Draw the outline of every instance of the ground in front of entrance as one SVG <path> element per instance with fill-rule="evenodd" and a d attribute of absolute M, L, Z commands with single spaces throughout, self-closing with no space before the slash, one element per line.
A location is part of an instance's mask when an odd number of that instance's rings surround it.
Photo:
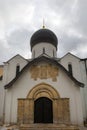
<path fill-rule="evenodd" d="M 87 127 L 79 127 L 80 130 L 87 130 Z"/>
<path fill-rule="evenodd" d="M 0 130 L 19 130 L 19 128 L 15 125 L 13 126 L 0 126 Z M 82 130 L 87 130 L 87 127 L 84 127 L 80 126 L 79 129 Z"/>

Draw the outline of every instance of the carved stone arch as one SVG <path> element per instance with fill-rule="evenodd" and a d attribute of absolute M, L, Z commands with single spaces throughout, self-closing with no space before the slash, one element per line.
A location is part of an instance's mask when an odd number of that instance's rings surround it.
<path fill-rule="evenodd" d="M 69 99 L 67 98 L 60 98 L 60 96 L 56 89 L 51 86 L 51 85 L 45 83 L 41 83 L 37 85 L 30 90 L 26 98 L 24 99 L 18 99 L 18 122 L 21 123 L 25 123 L 25 124 L 27 123 L 32 124 L 36 122 L 34 122 L 35 112 L 34 114 L 35 110 L 34 112 L 35 108 L 34 109 L 35 105 L 35 103 L 38 99 L 42 98 L 41 99 L 43 98 L 46 99 L 45 101 L 49 101 L 48 100 L 50 101 L 51 101 L 52 107 L 49 108 L 52 108 L 52 122 L 55 123 L 67 123 L 67 122 L 69 123 L 70 122 L 70 118 L 69 103 Z M 47 98 L 49 99 L 47 100 Z M 41 101 L 40 99 L 39 101 Z M 44 102 L 46 103 L 48 102 Z"/>
<path fill-rule="evenodd" d="M 30 123 L 34 123 L 34 104 L 35 100 L 39 99 L 41 97 L 46 97 L 50 99 L 51 99 L 53 106 L 53 123 L 56 123 L 57 121 L 57 110 L 58 112 L 57 107 L 57 100 L 60 99 L 60 96 L 56 89 L 50 85 L 45 83 L 41 83 L 39 84 L 38 84 L 31 89 L 28 94 L 26 98 L 27 99 L 29 100 L 29 104 L 30 108 L 29 106 L 30 109 L 29 110 L 31 114 L 29 116 L 29 121 Z"/>
<path fill-rule="evenodd" d="M 60 98 L 60 96 L 56 89 L 51 86 L 51 85 L 45 83 L 41 83 L 37 85 L 31 89 L 27 96 L 27 98 L 36 100 L 37 98 L 45 96 L 43 97 L 47 97 L 51 99 L 51 100 Z"/>

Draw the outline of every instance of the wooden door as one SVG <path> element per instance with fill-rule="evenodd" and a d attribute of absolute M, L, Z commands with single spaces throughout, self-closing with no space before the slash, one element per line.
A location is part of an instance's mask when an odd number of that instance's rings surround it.
<path fill-rule="evenodd" d="M 42 97 L 38 99 L 34 102 L 34 123 L 53 123 L 53 111 L 52 102 L 49 98 L 43 97 Z"/>

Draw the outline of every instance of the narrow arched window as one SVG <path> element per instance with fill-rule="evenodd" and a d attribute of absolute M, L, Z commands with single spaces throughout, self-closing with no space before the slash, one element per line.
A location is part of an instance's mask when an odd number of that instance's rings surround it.
<path fill-rule="evenodd" d="M 33 58 L 35 58 L 35 49 L 33 53 Z"/>
<path fill-rule="evenodd" d="M 53 57 L 55 57 L 54 50 L 53 51 Z"/>
<path fill-rule="evenodd" d="M 43 48 L 43 54 L 45 54 L 45 48 Z"/>
<path fill-rule="evenodd" d="M 20 71 L 20 65 L 17 65 L 16 68 L 16 77 L 17 75 Z"/>
<path fill-rule="evenodd" d="M 73 75 L 72 68 L 72 64 L 70 62 L 68 65 L 68 70 L 71 75 Z"/>

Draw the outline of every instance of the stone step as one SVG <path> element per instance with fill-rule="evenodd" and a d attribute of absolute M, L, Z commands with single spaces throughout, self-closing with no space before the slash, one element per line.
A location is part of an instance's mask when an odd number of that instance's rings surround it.
<path fill-rule="evenodd" d="M 78 126 L 69 125 L 61 124 L 21 124 L 20 126 L 20 130 L 79 130 Z"/>

